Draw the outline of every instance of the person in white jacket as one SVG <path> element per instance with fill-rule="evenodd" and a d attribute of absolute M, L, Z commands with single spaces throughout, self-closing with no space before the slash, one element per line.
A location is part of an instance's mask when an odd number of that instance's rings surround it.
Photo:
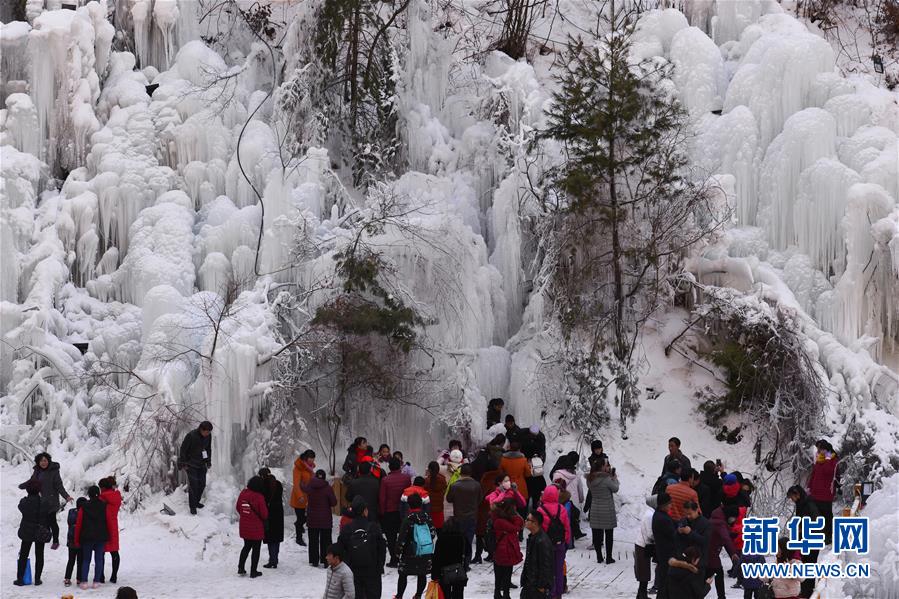
<path fill-rule="evenodd" d="M 581 513 L 580 508 L 586 495 L 586 488 L 584 478 L 578 472 L 577 463 L 573 464 L 566 464 L 566 467 L 558 469 L 553 473 L 552 482 L 557 484 L 569 493 L 572 507 L 571 514 L 571 518 L 572 534 L 575 540 L 587 536 L 580 530 L 580 517 Z"/>
<path fill-rule="evenodd" d="M 639 585 L 637 599 L 648 599 L 648 587 L 652 577 L 652 569 L 651 564 L 654 553 L 654 541 L 652 529 L 652 522 L 657 502 L 657 496 L 648 496 L 646 500 L 647 508 L 642 515 L 640 525 L 635 543 L 635 554 L 634 573 Z"/>

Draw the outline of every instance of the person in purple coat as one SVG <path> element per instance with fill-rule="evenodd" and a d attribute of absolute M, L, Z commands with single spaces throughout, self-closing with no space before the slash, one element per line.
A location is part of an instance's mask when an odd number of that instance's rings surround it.
<path fill-rule="evenodd" d="M 724 572 L 720 557 L 721 548 L 725 549 L 735 565 L 737 563 L 739 552 L 732 541 L 729 527 L 722 507 L 720 506 L 712 511 L 710 518 L 710 526 L 709 553 L 707 561 L 706 577 L 714 576 L 717 595 L 718 599 L 726 599 Z"/>
<path fill-rule="evenodd" d="M 315 476 L 307 483 L 301 485 L 302 490 L 308 495 L 308 501 L 306 513 L 309 535 L 309 564 L 314 567 L 327 567 L 326 557 L 327 549 L 332 543 L 332 530 L 333 524 L 332 509 L 338 502 L 330 484 L 325 480 L 326 475 L 324 470 L 319 469 L 315 472 Z"/>

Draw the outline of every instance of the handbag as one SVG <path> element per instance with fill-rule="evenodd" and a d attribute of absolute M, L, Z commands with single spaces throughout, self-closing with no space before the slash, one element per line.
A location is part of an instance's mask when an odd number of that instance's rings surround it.
<path fill-rule="evenodd" d="M 774 599 L 775 597 L 773 590 L 770 584 L 766 583 L 756 590 L 755 595 L 756 599 Z"/>
<path fill-rule="evenodd" d="M 423 596 L 423 599 L 444 599 L 445 596 L 441 587 L 439 583 L 435 580 L 431 580 L 429 583 Z"/>
<path fill-rule="evenodd" d="M 49 527 L 42 524 L 36 524 L 34 532 L 34 541 L 37 543 L 49 543 L 52 538 L 52 533 Z"/>
<path fill-rule="evenodd" d="M 462 564 L 451 564 L 453 565 L 443 566 L 441 573 L 441 582 L 446 585 L 467 584 L 467 575 Z"/>

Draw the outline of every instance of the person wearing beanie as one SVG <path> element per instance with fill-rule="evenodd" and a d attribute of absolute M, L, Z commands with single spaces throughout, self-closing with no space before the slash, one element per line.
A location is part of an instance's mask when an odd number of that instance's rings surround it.
<path fill-rule="evenodd" d="M 424 477 L 420 476 L 415 476 L 411 485 L 404 490 L 400 499 L 400 511 L 401 521 L 408 513 L 408 497 L 413 493 L 417 494 L 422 498 L 423 504 L 423 509 L 427 512 L 432 514 L 432 521 L 435 519 L 431 510 L 430 498 L 430 494 L 428 490 L 425 486 L 426 482 Z M 439 529 L 435 521 L 435 528 Z"/>
<path fill-rule="evenodd" d="M 21 541 L 17 565 L 17 576 L 13 584 L 17 586 L 23 586 L 27 560 L 33 543 L 35 551 L 35 564 L 33 582 L 35 586 L 42 584 L 41 578 L 44 562 L 44 546 L 52 535 L 45 523 L 44 512 L 41 505 L 40 491 L 42 487 L 40 481 L 32 479 L 22 485 L 27 494 L 18 504 L 18 508 L 22 515 L 18 530 L 18 536 Z"/>
<path fill-rule="evenodd" d="M 425 590 L 428 575 L 431 569 L 436 531 L 428 514 L 422 510 L 422 498 L 413 493 L 408 499 L 409 513 L 403 522 L 400 529 L 397 542 L 397 552 L 400 557 L 398 567 L 398 575 L 396 598 L 402 599 L 407 585 L 407 577 L 412 576 L 416 577 L 416 590 L 414 597 L 422 597 Z M 417 528 L 421 526 L 425 527 L 430 537 L 430 546 L 424 546 L 420 544 L 424 540 L 419 537 Z"/>
<path fill-rule="evenodd" d="M 465 463 L 464 455 L 461 450 L 461 444 L 457 441 L 450 441 L 450 449 L 446 454 L 446 459 L 442 462 L 438 460 L 441 464 L 439 472 L 443 475 L 447 482 L 445 494 L 449 494 L 449 489 L 458 481 L 461 476 L 461 468 Z M 454 516 L 454 506 L 450 503 L 445 503 L 444 508 L 444 520 Z M 454 444 L 459 443 L 458 447 Z"/>
<path fill-rule="evenodd" d="M 668 560 L 677 555 L 678 550 L 675 524 L 668 513 L 671 501 L 671 497 L 665 492 L 660 492 L 657 496 L 655 513 L 652 520 L 652 533 L 655 543 L 657 564 L 655 585 L 658 589 L 658 599 L 668 599 L 668 583 L 667 579 L 668 567 Z"/>
<path fill-rule="evenodd" d="M 390 553 L 390 560 L 387 566 L 394 569 L 397 565 L 396 541 L 401 523 L 400 505 L 404 490 L 410 486 L 412 481 L 409 477 L 401 472 L 402 463 L 396 457 L 390 457 L 389 466 L 390 473 L 381 481 L 379 493 L 380 522 L 387 539 L 388 549 Z"/>
<path fill-rule="evenodd" d="M 387 553 L 387 547 L 380 526 L 368 519 L 368 510 L 364 497 L 355 497 L 351 507 L 352 520 L 340 529 L 337 544 L 343 549 L 344 559 L 353 574 L 356 599 L 381 599 L 382 579 Z"/>

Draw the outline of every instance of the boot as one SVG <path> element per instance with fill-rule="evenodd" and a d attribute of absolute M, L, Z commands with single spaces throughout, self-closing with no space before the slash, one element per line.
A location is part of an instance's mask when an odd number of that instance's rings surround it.
<path fill-rule="evenodd" d="M 15 582 L 14 580 L 14 585 L 19 586 L 25 586 L 23 581 L 26 569 L 27 559 L 17 559 L 17 574 Z"/>
<path fill-rule="evenodd" d="M 481 555 L 484 549 L 484 541 L 483 537 L 479 535 L 480 536 L 476 536 L 476 547 L 475 554 L 472 559 L 470 563 L 473 564 L 482 564 L 483 562 Z"/>

